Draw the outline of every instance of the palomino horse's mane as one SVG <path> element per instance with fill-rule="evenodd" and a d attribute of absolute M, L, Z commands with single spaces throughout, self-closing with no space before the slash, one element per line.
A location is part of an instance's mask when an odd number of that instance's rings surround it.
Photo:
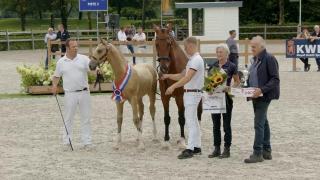
<path fill-rule="evenodd" d="M 122 62 L 126 64 L 127 63 L 124 56 L 119 51 L 113 44 L 109 43 L 105 45 L 107 50 L 106 49 L 107 57 L 108 58 L 110 57 L 108 57 L 111 53 L 113 57 L 113 58 L 121 60 Z M 110 59 L 111 61 L 114 59 Z"/>

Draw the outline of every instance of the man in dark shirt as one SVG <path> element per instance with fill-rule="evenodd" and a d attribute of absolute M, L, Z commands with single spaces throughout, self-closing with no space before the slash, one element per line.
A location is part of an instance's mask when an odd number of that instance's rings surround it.
<path fill-rule="evenodd" d="M 62 55 L 60 56 L 64 56 L 65 52 L 66 52 L 66 48 L 65 44 L 66 40 L 70 38 L 69 32 L 66 30 L 65 29 L 65 28 L 63 24 L 61 24 L 58 26 L 59 32 L 58 31 L 57 36 L 56 40 L 60 40 L 61 42 L 61 51 Z"/>
<path fill-rule="evenodd" d="M 318 25 L 315 25 L 314 27 L 314 31 L 311 35 L 310 40 L 311 38 L 311 42 L 314 42 L 312 41 L 320 39 L 320 29 Z M 316 64 L 317 62 L 318 70 L 316 71 L 320 72 L 320 58 L 315 58 L 316 60 Z"/>
<path fill-rule="evenodd" d="M 251 44 L 252 52 L 254 57 L 254 61 L 251 66 L 249 70 L 250 71 L 249 76 L 248 83 L 249 87 L 255 88 L 252 98 L 253 107 L 254 111 L 254 123 L 255 135 L 253 149 L 253 154 L 248 158 L 243 161 L 246 163 L 254 163 L 261 162 L 265 160 L 272 160 L 271 149 L 270 136 L 271 136 L 268 118 L 267 117 L 267 113 L 270 102 L 274 99 L 279 99 L 280 93 L 280 87 L 279 70 L 278 63 L 275 57 L 267 52 L 265 48 L 265 43 L 264 39 L 260 36 L 256 36 L 251 40 Z"/>
<path fill-rule="evenodd" d="M 236 31 L 234 30 L 230 30 L 232 31 L 229 31 L 230 36 L 226 41 L 227 44 L 229 48 L 230 52 L 228 59 L 230 61 L 234 64 L 235 64 L 238 69 L 238 59 L 239 57 L 238 52 L 238 48 L 236 40 L 235 42 L 236 35 Z"/>

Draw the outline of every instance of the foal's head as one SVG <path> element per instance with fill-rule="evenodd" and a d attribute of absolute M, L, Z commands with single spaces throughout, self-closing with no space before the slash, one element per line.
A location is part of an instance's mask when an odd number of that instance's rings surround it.
<path fill-rule="evenodd" d="M 100 39 L 100 42 L 97 47 L 94 51 L 92 55 L 90 56 L 91 62 L 90 60 L 89 66 L 91 70 L 95 70 L 98 65 L 105 63 L 103 62 L 109 61 L 108 56 L 108 55 L 112 49 L 110 44 L 104 40 L 102 39 Z"/>
<path fill-rule="evenodd" d="M 170 29 L 166 28 L 161 28 L 161 29 L 157 26 L 154 27 L 154 28 L 156 35 L 155 43 L 157 52 L 158 60 L 160 68 L 160 72 L 165 74 L 168 73 L 170 64 L 172 60 L 170 56 L 170 52 L 172 47 L 173 47 L 174 39 L 170 34 Z"/>

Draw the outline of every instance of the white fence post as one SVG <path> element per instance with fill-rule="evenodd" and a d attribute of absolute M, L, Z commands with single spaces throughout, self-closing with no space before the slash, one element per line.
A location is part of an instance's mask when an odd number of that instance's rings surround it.
<path fill-rule="evenodd" d="M 7 50 L 10 51 L 10 45 L 9 34 L 8 30 L 6 30 L 6 34 L 7 46 Z"/>
<path fill-rule="evenodd" d="M 31 33 L 32 43 L 32 48 L 34 51 L 35 48 L 34 35 L 32 30 L 31 29 Z"/>

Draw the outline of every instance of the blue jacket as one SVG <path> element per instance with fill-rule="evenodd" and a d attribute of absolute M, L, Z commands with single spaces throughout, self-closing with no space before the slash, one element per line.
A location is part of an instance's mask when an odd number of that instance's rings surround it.
<path fill-rule="evenodd" d="M 266 101 L 270 101 L 274 99 L 279 99 L 280 93 L 280 87 L 279 68 L 278 63 L 275 57 L 267 52 L 266 50 L 263 50 L 258 56 L 253 58 L 258 60 L 257 74 L 258 78 L 258 86 L 261 90 L 263 94 L 263 97 L 259 97 L 263 100 Z M 249 81 L 247 81 L 249 86 L 250 87 Z"/>

